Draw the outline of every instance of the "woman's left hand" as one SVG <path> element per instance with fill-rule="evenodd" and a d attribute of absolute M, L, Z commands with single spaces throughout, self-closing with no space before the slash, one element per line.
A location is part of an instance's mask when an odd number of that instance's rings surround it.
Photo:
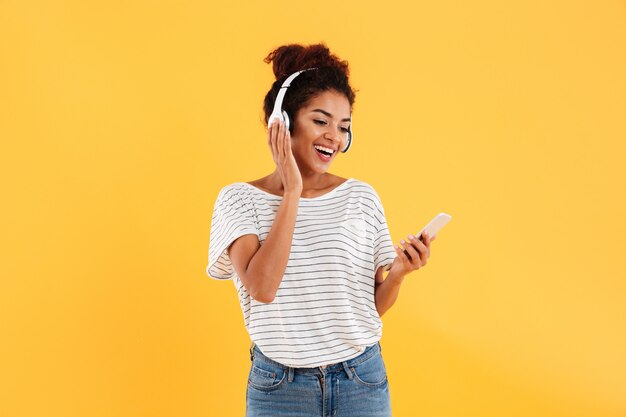
<path fill-rule="evenodd" d="M 401 240 L 402 248 L 397 245 L 393 245 L 398 256 L 394 260 L 388 273 L 402 277 L 411 272 L 425 266 L 430 256 L 430 243 L 436 239 L 436 235 L 431 238 L 425 231 L 422 234 L 423 242 L 413 235 L 408 235 L 408 241 Z M 408 252 L 408 257 L 406 252 L 404 251 Z"/>

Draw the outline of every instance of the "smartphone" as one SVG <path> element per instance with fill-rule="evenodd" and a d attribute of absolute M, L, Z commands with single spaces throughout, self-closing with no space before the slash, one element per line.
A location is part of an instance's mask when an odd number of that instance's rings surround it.
<path fill-rule="evenodd" d="M 426 231 L 431 238 L 437 234 L 452 218 L 449 214 L 442 212 L 436 216 L 416 235 L 419 240 L 422 241 L 422 232 Z M 411 258 L 407 251 L 403 250 L 409 259 Z"/>

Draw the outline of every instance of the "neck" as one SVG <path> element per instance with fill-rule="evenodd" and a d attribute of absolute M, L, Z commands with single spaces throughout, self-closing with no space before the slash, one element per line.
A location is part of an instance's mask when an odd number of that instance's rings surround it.
<path fill-rule="evenodd" d="M 302 182 L 303 186 L 302 191 L 303 196 L 312 191 L 322 189 L 328 186 L 333 174 L 325 173 L 320 174 L 316 173 L 306 175 L 301 173 L 302 177 Z M 282 193 L 284 190 L 283 184 L 278 171 L 275 171 L 269 175 L 268 180 L 273 189 L 278 190 Z"/>

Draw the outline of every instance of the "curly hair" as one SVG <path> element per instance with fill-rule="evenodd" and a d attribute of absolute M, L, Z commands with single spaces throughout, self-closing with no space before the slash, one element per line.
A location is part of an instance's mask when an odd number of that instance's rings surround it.
<path fill-rule="evenodd" d="M 306 46 L 295 44 L 283 45 L 269 53 L 264 60 L 267 64 L 272 63 L 274 75 L 276 79 L 264 99 L 265 123 L 267 123 L 272 111 L 279 90 L 286 78 L 290 75 L 298 71 L 310 68 L 317 68 L 316 70 L 303 72 L 293 80 L 283 101 L 283 109 L 288 115 L 291 120 L 295 120 L 295 116 L 299 109 L 306 105 L 310 99 L 324 91 L 333 90 L 345 95 L 349 102 L 351 109 L 355 100 L 355 92 L 349 84 L 349 69 L 347 61 L 342 60 L 330 52 L 329 48 L 324 43 Z"/>

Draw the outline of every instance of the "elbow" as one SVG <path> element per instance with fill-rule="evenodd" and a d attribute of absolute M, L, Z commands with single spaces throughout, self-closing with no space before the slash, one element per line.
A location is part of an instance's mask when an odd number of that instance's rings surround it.
<path fill-rule="evenodd" d="M 257 301 L 266 304 L 272 303 L 275 299 L 278 288 L 273 288 L 272 286 L 264 285 L 258 285 L 251 288 L 251 291 L 249 291 L 250 296 Z M 262 282 L 267 282 L 267 280 L 263 280 Z"/>
<path fill-rule="evenodd" d="M 266 304 L 272 303 L 275 299 L 276 293 L 275 291 L 256 291 L 252 294 L 250 294 L 252 298 L 253 298 L 259 302 Z"/>
<path fill-rule="evenodd" d="M 269 304 L 273 302 L 275 298 L 274 296 L 266 295 L 268 296 L 263 296 L 259 298 L 255 297 L 252 297 L 255 299 L 260 302 L 265 304 Z"/>
<path fill-rule="evenodd" d="M 272 303 L 276 296 L 280 284 L 280 280 L 277 281 L 274 276 L 265 274 L 256 271 L 254 274 L 246 273 L 243 284 L 249 295 L 256 301 L 266 304 Z"/>
<path fill-rule="evenodd" d="M 259 302 L 266 304 L 272 303 L 276 296 L 280 284 L 280 280 L 277 281 L 275 276 L 257 272 L 255 281 L 248 290 L 249 295 L 254 299 Z"/>

